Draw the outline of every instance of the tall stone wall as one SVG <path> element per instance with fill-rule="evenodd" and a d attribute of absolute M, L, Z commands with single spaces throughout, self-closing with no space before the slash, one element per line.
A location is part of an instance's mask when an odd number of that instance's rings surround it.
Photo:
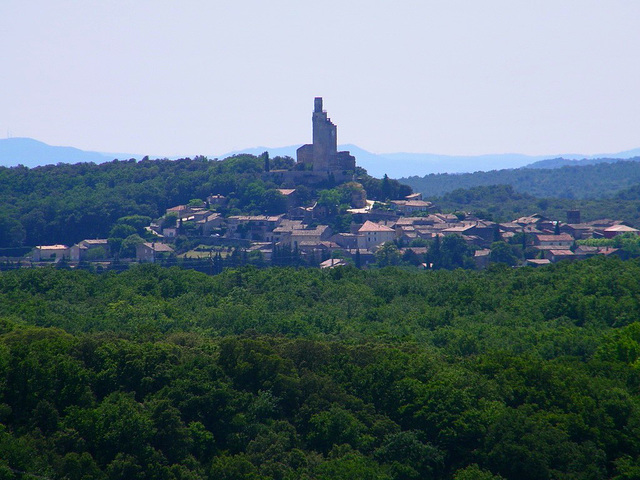
<path fill-rule="evenodd" d="M 317 96 L 314 103 L 315 107 L 312 117 L 314 169 L 321 170 L 331 170 L 331 157 L 337 153 L 337 128 L 327 116 L 326 112 L 322 110 L 322 98 Z"/>
<path fill-rule="evenodd" d="M 322 96 L 314 98 L 314 110 L 312 116 L 313 144 L 304 145 L 297 150 L 297 162 L 300 164 L 311 165 L 313 171 L 331 172 L 352 171 L 355 169 L 355 158 L 347 152 L 337 152 L 337 126 L 331 122 L 323 108 Z"/>

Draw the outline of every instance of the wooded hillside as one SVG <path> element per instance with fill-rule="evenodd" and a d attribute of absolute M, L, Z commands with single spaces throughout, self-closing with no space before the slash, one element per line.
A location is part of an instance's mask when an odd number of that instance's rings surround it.
<path fill-rule="evenodd" d="M 46 269 L 26 269 L 0 274 L 0 471 L 1 478 L 44 478 L 255 479 L 492 479 L 632 479 L 640 473 L 640 419 L 638 359 L 640 355 L 640 262 L 600 258 L 539 269 L 493 268 L 486 272 L 456 271 L 421 272 L 390 269 L 363 271 L 344 267 L 327 272 L 311 269 L 228 270 L 214 278 L 192 271 L 144 265 L 117 275 Z"/>
<path fill-rule="evenodd" d="M 97 165 L 88 163 L 50 165 L 31 169 L 24 167 L 0 168 L 0 248 L 52 244 L 71 245 L 84 239 L 106 238 L 119 218 L 134 215 L 146 216 L 154 219 L 164 214 L 167 208 L 186 203 L 193 199 L 203 200 L 213 193 L 229 197 L 229 212 L 233 214 L 247 213 L 258 214 L 286 213 L 285 201 L 275 192 L 280 186 L 297 187 L 301 201 L 310 201 L 317 188 L 332 188 L 336 184 L 329 182 L 312 186 L 275 183 L 274 178 L 264 177 L 265 163 L 263 158 L 250 155 L 237 155 L 220 161 L 203 157 L 169 160 L 115 161 Z M 402 198 L 411 192 L 410 188 L 394 180 L 372 178 L 362 169 L 357 169 L 358 179 L 364 186 L 370 199 Z M 271 168 L 293 168 L 293 159 L 286 157 L 276 157 L 270 160 Z"/>
<path fill-rule="evenodd" d="M 422 177 L 413 176 L 399 180 L 426 196 L 440 196 L 455 189 L 494 185 L 511 185 L 517 192 L 543 198 L 548 197 L 575 199 L 612 197 L 615 193 L 640 183 L 640 161 L 620 161 L 613 163 L 604 163 L 582 166 L 570 166 L 554 169 L 522 168 L 460 174 L 433 174 Z"/>

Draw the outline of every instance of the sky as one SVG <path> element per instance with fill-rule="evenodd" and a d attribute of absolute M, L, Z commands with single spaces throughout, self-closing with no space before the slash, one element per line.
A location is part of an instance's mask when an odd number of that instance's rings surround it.
<path fill-rule="evenodd" d="M 640 147 L 640 2 L 636 0 L 413 0 L 288 0 L 182 1 L 145 0 L 4 0 L 0 1 L 0 137 L 30 137 L 54 145 L 72 146 L 86 150 L 169 156 L 215 155 L 256 146 L 277 147 L 311 142 L 311 116 L 314 96 L 322 96 L 330 118 L 338 125 L 338 140 L 377 153 L 406 152 L 463 155 L 518 153 L 533 155 L 612 153 Z"/>

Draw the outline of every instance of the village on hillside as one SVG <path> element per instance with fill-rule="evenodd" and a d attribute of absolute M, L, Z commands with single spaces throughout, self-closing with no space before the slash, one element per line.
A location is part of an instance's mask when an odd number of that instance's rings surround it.
<path fill-rule="evenodd" d="M 278 188 L 277 192 L 286 212 L 274 215 L 250 215 L 228 214 L 230 198 L 215 191 L 205 199 L 193 199 L 189 203 L 168 208 L 163 216 L 144 227 L 144 238 L 136 235 L 137 240 L 126 249 L 114 249 L 110 239 L 86 239 L 74 245 L 39 245 L 17 263 L 20 267 L 63 262 L 72 266 L 86 262 L 99 264 L 106 268 L 136 262 L 179 264 L 186 266 L 210 265 L 213 272 L 227 265 L 298 265 L 334 267 L 351 263 L 359 268 L 400 264 L 413 265 L 420 268 L 485 268 L 491 262 L 537 266 L 562 260 L 581 259 L 597 255 L 627 255 L 613 245 L 587 245 L 586 239 L 611 239 L 622 235 L 637 236 L 639 231 L 616 220 L 600 220 L 583 223 L 577 210 L 568 211 L 565 221 L 534 214 L 503 223 L 487 221 L 465 212 L 441 213 L 435 204 L 424 200 L 419 192 L 397 199 L 375 201 L 367 198 L 367 192 L 357 180 L 355 159 L 350 153 L 337 150 L 337 128 L 323 109 L 322 98 L 316 97 L 312 117 L 313 143 L 298 148 L 295 169 L 271 169 L 266 154 L 264 178 L 276 179 L 282 184 L 310 186 L 324 182 L 340 185 L 347 196 L 349 224 L 336 228 L 336 214 L 331 205 L 316 198 L 300 198 L 299 188 Z M 440 261 L 442 256 L 448 256 L 447 261 Z"/>
<path fill-rule="evenodd" d="M 579 211 L 568 211 L 566 222 L 550 219 L 538 214 L 522 217 L 507 223 L 497 223 L 479 219 L 470 214 L 437 213 L 435 206 L 415 194 L 408 199 L 375 206 L 369 200 L 365 207 L 351 209 L 354 221 L 349 232 L 333 232 L 330 226 L 321 222 L 322 208 L 296 206 L 294 190 L 285 192 L 291 203 L 289 213 L 279 215 L 236 215 L 225 218 L 209 208 L 226 200 L 218 195 L 209 196 L 206 206 L 179 205 L 169 209 L 161 220 L 146 227 L 156 240 L 137 243 L 134 258 L 117 258 L 117 262 L 159 262 L 170 258 L 193 259 L 212 259 L 212 252 L 226 256 L 237 250 L 265 264 L 277 264 L 278 251 L 299 257 L 308 265 L 331 267 L 353 263 L 363 267 L 377 262 L 380 251 L 386 243 L 396 246 L 398 256 L 412 258 L 417 266 L 429 269 L 428 254 L 436 239 L 442 240 L 452 235 L 462 239 L 472 252 L 476 268 L 485 268 L 492 259 L 492 246 L 499 242 L 523 246 L 526 256 L 521 264 L 536 266 L 571 259 L 583 259 L 596 255 L 621 255 L 620 249 L 609 246 L 578 245 L 576 241 L 590 239 L 610 239 L 624 234 L 638 235 L 639 231 L 616 220 L 606 219 L 581 223 Z M 110 252 L 108 239 L 86 239 L 70 247 L 63 245 L 44 245 L 35 247 L 28 257 L 29 263 L 47 263 L 65 261 L 72 264 L 83 262 L 98 262 L 106 266 L 116 259 Z M 183 237 L 197 239 L 198 247 L 185 252 L 176 249 L 176 239 Z"/>

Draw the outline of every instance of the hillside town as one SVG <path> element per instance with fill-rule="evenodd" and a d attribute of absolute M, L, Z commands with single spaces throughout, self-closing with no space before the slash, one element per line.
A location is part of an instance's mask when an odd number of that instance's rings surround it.
<path fill-rule="evenodd" d="M 470 250 L 477 268 L 484 268 L 491 262 L 491 247 L 498 242 L 522 246 L 527 253 L 521 264 L 536 266 L 567 260 L 585 259 L 597 255 L 621 255 L 620 249 L 609 246 L 579 245 L 577 241 L 591 239 L 610 239 L 622 235 L 638 235 L 639 231 L 616 220 L 605 219 L 581 223 L 579 211 L 568 211 L 566 222 L 535 214 L 515 219 L 511 222 L 499 223 L 479 219 L 472 214 L 439 213 L 436 206 L 415 193 L 406 199 L 383 204 L 366 201 L 365 207 L 348 209 L 353 219 L 348 232 L 335 232 L 321 219 L 327 215 L 317 204 L 307 207 L 296 205 L 296 190 L 290 189 L 282 192 L 291 204 L 287 214 L 275 215 L 233 215 L 224 218 L 214 207 L 224 205 L 225 197 L 213 194 L 201 206 L 179 205 L 168 209 L 163 217 L 146 228 L 149 240 L 135 245 L 135 258 L 115 258 L 108 239 L 86 239 L 74 245 L 43 245 L 35 247 L 28 257 L 29 262 L 42 263 L 66 261 L 71 264 L 86 262 L 156 262 L 170 258 L 209 258 L 212 252 L 222 252 L 223 256 L 238 248 L 267 264 L 274 262 L 274 252 L 286 250 L 313 266 L 332 267 L 356 262 L 363 267 L 377 262 L 376 255 L 385 244 L 395 245 L 400 256 L 410 255 L 421 260 L 418 265 L 428 269 L 427 255 L 435 240 L 453 235 L 463 240 Z M 193 239 L 198 246 L 181 252 L 175 242 L 182 238 Z"/>
<path fill-rule="evenodd" d="M 464 212 L 445 213 L 417 192 L 400 198 L 370 199 L 359 180 L 355 159 L 349 152 L 337 150 L 337 128 L 323 109 L 322 97 L 316 97 L 312 117 L 313 142 L 298 148 L 296 161 L 291 168 L 271 168 L 269 156 L 265 152 L 263 178 L 292 188 L 277 188 L 274 192 L 281 208 L 278 214 L 240 214 L 231 207 L 232 199 L 219 192 L 213 192 L 205 199 L 192 199 L 189 203 L 173 206 L 138 232 L 126 225 L 123 231 L 135 235 L 83 240 L 73 245 L 38 245 L 17 264 L 24 266 L 62 262 L 66 264 L 97 263 L 105 267 L 136 262 L 181 262 L 186 265 L 209 261 L 221 265 L 233 255 L 237 260 L 233 265 L 251 263 L 259 265 L 303 265 L 327 268 L 351 263 L 360 268 L 402 263 L 426 269 L 439 267 L 440 244 L 451 238 L 458 242 L 456 255 L 467 259 L 450 262 L 447 267 L 484 268 L 491 262 L 537 266 L 564 260 L 582 259 L 597 255 L 624 255 L 621 250 L 611 245 L 586 245 L 584 240 L 638 235 L 638 230 L 615 220 L 581 221 L 580 211 L 570 210 L 564 220 L 533 214 L 504 223 L 492 222 Z M 336 185 L 344 199 L 331 202 L 300 194 L 301 189 L 320 192 L 318 185 Z M 349 224 L 336 222 L 340 212 Z"/>

